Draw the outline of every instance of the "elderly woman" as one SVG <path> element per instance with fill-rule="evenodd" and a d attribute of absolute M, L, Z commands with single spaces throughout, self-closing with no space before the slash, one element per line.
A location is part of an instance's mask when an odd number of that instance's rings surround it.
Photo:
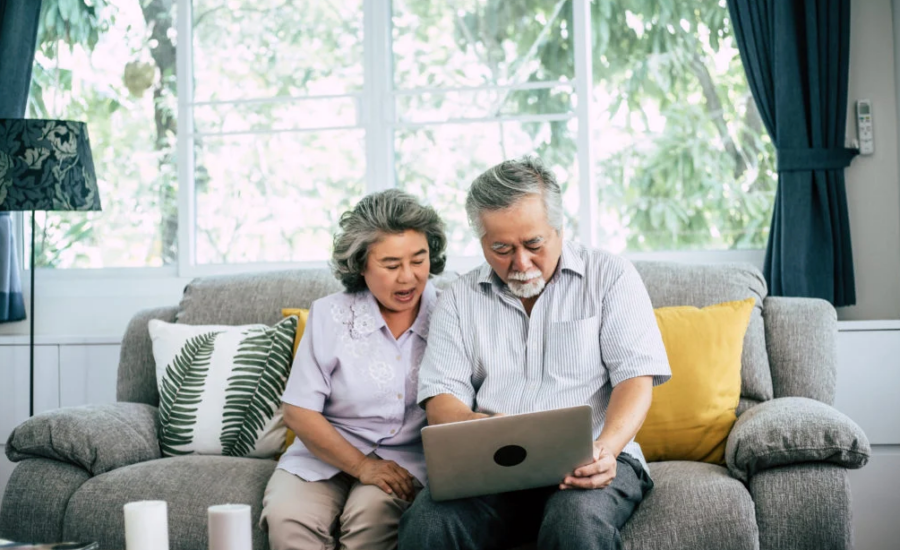
<path fill-rule="evenodd" d="M 428 277 L 444 271 L 446 240 L 442 221 L 432 208 L 420 205 L 412 196 L 396 189 L 368 195 L 340 219 L 340 230 L 335 237 L 332 268 L 347 290 L 314 301 L 283 397 L 285 422 L 298 437 L 282 457 L 265 491 L 262 524 L 267 525 L 272 550 L 334 548 L 338 540 L 342 549 L 395 549 L 399 519 L 426 480 L 420 432 L 426 418 L 417 404 L 418 369 L 426 344 L 430 314 L 436 302 L 436 291 Z"/>

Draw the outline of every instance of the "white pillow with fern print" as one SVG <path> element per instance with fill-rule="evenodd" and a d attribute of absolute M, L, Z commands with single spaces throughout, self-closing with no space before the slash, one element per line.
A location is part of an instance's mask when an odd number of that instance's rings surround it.
<path fill-rule="evenodd" d="M 156 367 L 156 375 L 160 398 L 159 410 L 160 426 L 159 440 L 163 456 L 194 454 L 271 458 L 282 450 L 286 433 L 282 412 L 281 399 L 290 371 L 293 341 L 297 325 L 297 317 L 287 317 L 275 325 L 215 326 L 182 325 L 152 319 L 148 324 Z"/>

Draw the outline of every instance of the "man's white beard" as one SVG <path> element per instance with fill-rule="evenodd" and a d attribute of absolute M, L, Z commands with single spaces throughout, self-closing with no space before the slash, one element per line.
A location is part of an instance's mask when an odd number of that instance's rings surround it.
<path fill-rule="evenodd" d="M 519 272 L 510 272 L 508 275 L 508 280 L 507 284 L 511 292 L 517 297 L 525 299 L 537 296 L 542 292 L 546 284 L 540 271 L 535 270 L 523 273 Z"/>

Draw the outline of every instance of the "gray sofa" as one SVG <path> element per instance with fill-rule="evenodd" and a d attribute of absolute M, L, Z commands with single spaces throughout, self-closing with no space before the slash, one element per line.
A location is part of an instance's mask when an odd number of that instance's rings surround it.
<path fill-rule="evenodd" d="M 864 434 L 850 419 L 834 410 L 836 314 L 828 303 L 818 300 L 767 297 L 764 280 L 755 268 L 738 265 L 697 266 L 651 262 L 637 262 L 655 307 L 687 304 L 699 306 L 754 296 L 757 301 L 745 339 L 739 418 L 727 442 L 727 467 L 693 462 L 651 463 L 651 471 L 656 485 L 623 530 L 626 549 L 748 549 L 823 550 L 852 547 L 848 468 L 862 467 L 868 459 L 869 446 Z M 124 549 L 122 505 L 132 500 L 159 499 L 168 501 L 171 549 L 177 550 L 207 549 L 206 509 L 213 503 L 251 503 L 254 521 L 258 520 L 264 488 L 276 461 L 205 456 L 161 458 L 156 435 L 157 389 L 147 323 L 151 319 L 190 324 L 220 324 L 275 323 L 282 307 L 308 307 L 314 299 L 341 289 L 325 270 L 307 270 L 196 279 L 186 288 L 180 306 L 142 311 L 133 318 L 124 336 L 118 373 L 118 403 L 62 409 L 37 416 L 18 426 L 7 442 L 7 456 L 18 463 L 7 486 L 0 512 L 0 538 L 34 541 L 99 540 L 103 549 Z M 254 526 L 254 550 L 267 549 L 267 535 Z"/>

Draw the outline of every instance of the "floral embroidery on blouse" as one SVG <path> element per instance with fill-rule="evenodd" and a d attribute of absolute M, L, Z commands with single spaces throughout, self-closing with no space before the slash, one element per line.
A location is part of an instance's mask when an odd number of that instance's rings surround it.
<path fill-rule="evenodd" d="M 348 308 L 334 303 L 331 309 L 333 319 L 342 326 L 341 343 L 354 358 L 364 358 L 368 359 L 363 370 L 374 383 L 376 389 L 375 394 L 379 400 L 391 404 L 395 401 L 392 383 L 396 376 L 395 369 L 381 347 L 376 344 L 377 330 L 382 325 L 381 312 L 374 308 L 367 292 L 359 292 L 353 299 Z M 410 375 L 415 377 L 417 387 L 417 370 L 423 353 L 416 352 L 415 368 L 411 370 Z M 425 346 L 419 346 L 423 351 Z"/>

